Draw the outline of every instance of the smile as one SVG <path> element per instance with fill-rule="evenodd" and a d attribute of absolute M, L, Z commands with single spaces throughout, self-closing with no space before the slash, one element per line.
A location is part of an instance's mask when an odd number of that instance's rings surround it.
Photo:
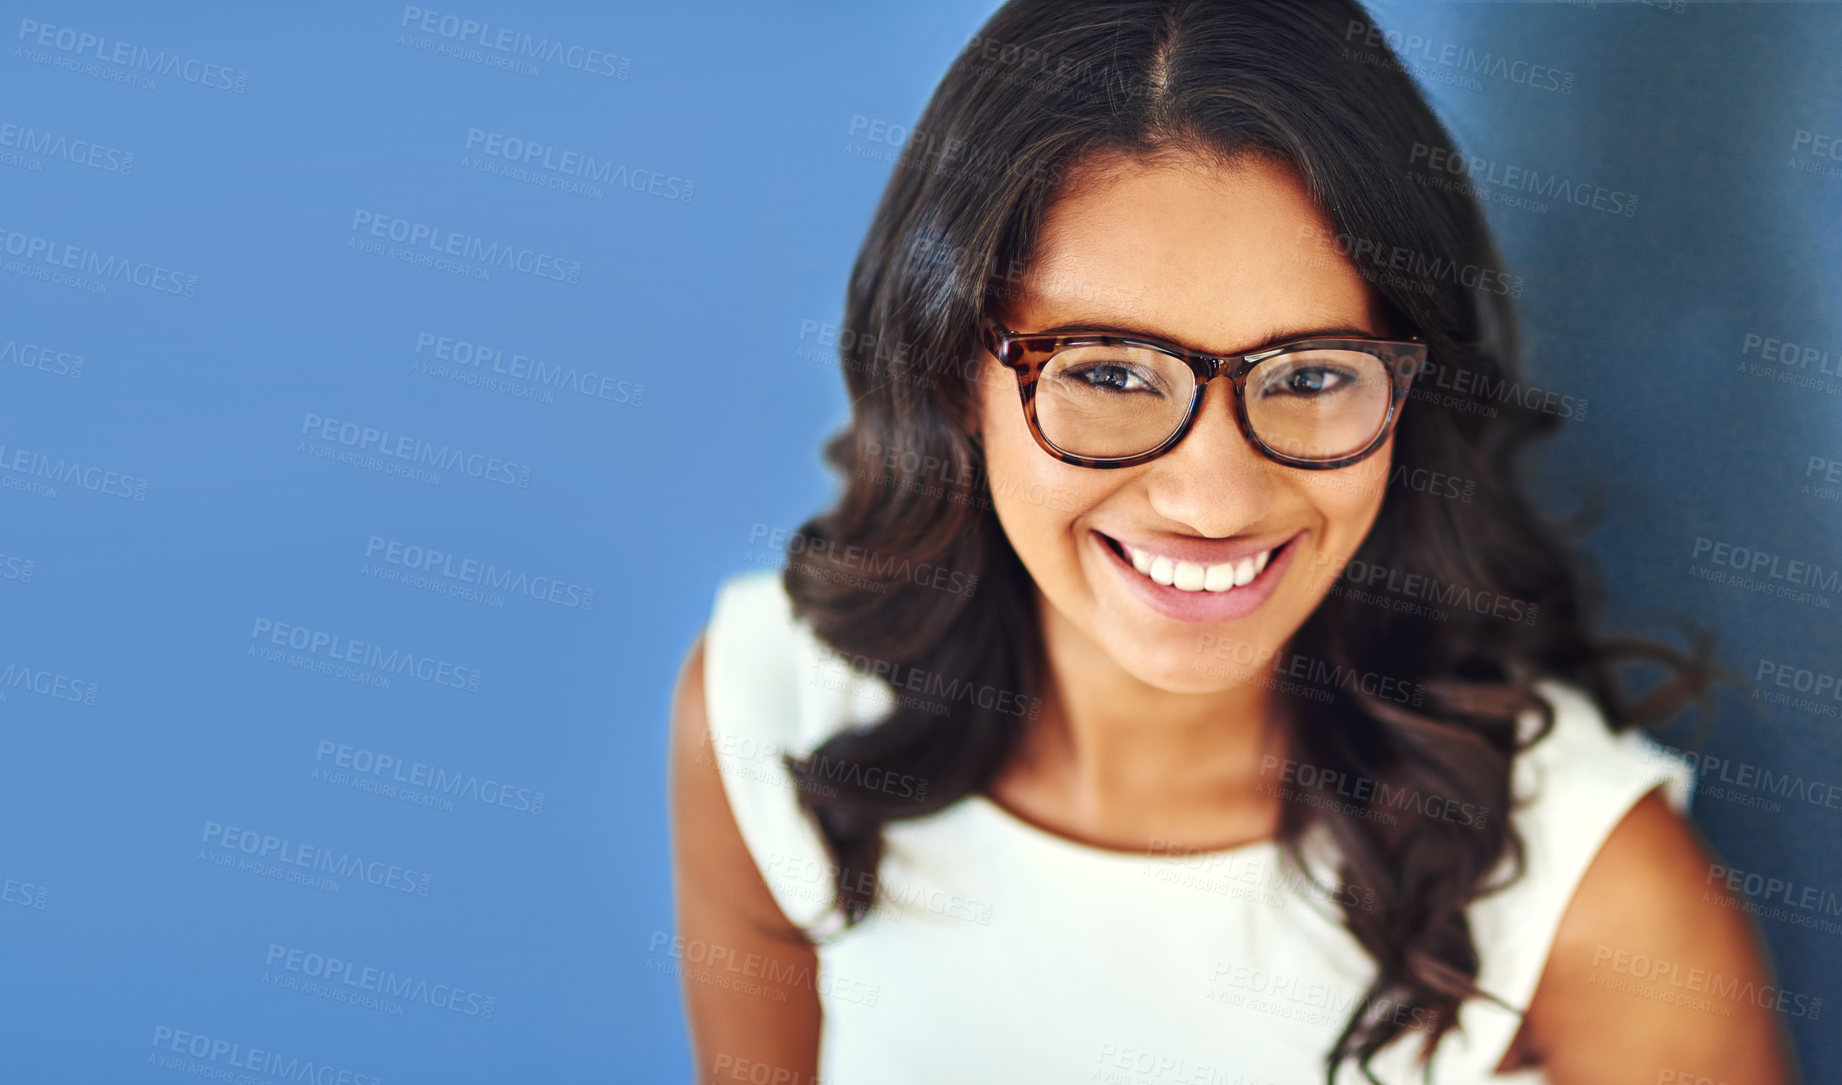
<path fill-rule="evenodd" d="M 1118 571 L 1128 591 L 1164 616 L 1192 622 L 1219 622 L 1236 620 L 1259 608 L 1273 593 L 1289 565 L 1295 542 L 1303 532 L 1283 537 L 1269 536 L 1242 541 L 1197 539 L 1162 542 L 1151 540 L 1127 542 L 1092 530 L 1090 534 L 1109 564 Z"/>

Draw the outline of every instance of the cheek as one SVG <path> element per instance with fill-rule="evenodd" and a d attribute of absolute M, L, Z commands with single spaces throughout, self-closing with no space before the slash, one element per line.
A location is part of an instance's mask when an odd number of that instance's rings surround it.
<path fill-rule="evenodd" d="M 1299 489 L 1314 506 L 1324 522 L 1324 536 L 1317 545 L 1320 555 L 1340 562 L 1351 558 L 1367 536 L 1385 502 L 1392 465 L 1393 437 L 1362 464 L 1332 471 L 1310 472 L 1298 482 Z"/>

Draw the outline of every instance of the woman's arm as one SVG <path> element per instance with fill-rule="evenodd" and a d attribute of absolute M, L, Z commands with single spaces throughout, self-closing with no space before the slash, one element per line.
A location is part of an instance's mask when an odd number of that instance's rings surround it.
<path fill-rule="evenodd" d="M 728 803 L 709 738 L 704 693 L 703 641 L 701 635 L 691 648 L 677 682 L 672 713 L 669 780 L 677 934 L 684 948 L 679 956 L 698 1084 L 758 1080 L 790 1081 L 805 1085 L 816 1079 L 821 1010 L 815 985 L 818 962 L 813 947 L 779 909 L 742 839 Z"/>
<path fill-rule="evenodd" d="M 1754 926 L 1722 884 L 1721 869 L 1696 833 L 1653 790 L 1628 813 L 1595 858 L 1564 915 L 1518 1041 L 1544 1067 L 1552 1085 L 1710 1081 L 1735 1085 L 1783 1085 L 1794 1080 L 1788 1034 L 1779 1012 L 1796 1012 L 1795 992 L 1781 1001 Z"/>

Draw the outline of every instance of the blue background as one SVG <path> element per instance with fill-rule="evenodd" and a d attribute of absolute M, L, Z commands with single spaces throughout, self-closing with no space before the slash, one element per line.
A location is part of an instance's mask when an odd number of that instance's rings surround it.
<path fill-rule="evenodd" d="M 624 78 L 533 60 L 529 75 L 415 47 L 442 38 L 387 4 L 151 12 L 140 5 L 67 3 L 13 11 L 0 58 L 0 122 L 133 155 L 131 173 L 3 144 L 0 192 L 0 672 L 0 786 L 9 814 L 0 827 L 0 1079 L 165 1082 L 184 1072 L 150 1060 L 156 1028 L 183 1031 L 398 1081 L 672 1081 L 690 1073 L 678 988 L 656 943 L 672 929 L 662 770 L 671 681 L 722 577 L 781 558 L 750 535 L 795 527 L 830 495 L 818 443 L 847 418 L 841 380 L 812 329 L 839 321 L 846 274 L 890 167 L 862 121 L 907 127 L 992 4 L 519 6 L 484 2 L 442 12 L 621 58 Z M 1810 459 L 1842 459 L 1842 378 L 1801 386 L 1743 368 L 1747 335 L 1811 344 L 1842 365 L 1842 165 L 1793 144 L 1799 129 L 1842 139 L 1842 11 L 1821 5 L 1640 5 L 1382 4 L 1388 29 L 1553 66 L 1576 76 L 1566 95 L 1495 77 L 1424 84 L 1466 151 L 1500 163 L 1556 170 L 1640 197 L 1630 218 L 1572 206 L 1488 208 L 1511 267 L 1524 278 L 1532 381 L 1592 403 L 1539 460 L 1541 491 L 1554 512 L 1579 511 L 1595 488 L 1606 513 L 1587 540 L 1609 586 L 1617 629 L 1655 635 L 1677 614 L 1716 628 L 1723 661 L 1750 677 L 1763 659 L 1833 675 L 1842 670 L 1839 612 L 1707 581 L 1697 538 L 1842 568 L 1842 503 L 1809 484 Z M 1697 801 L 1698 822 L 1735 867 L 1842 892 L 1841 811 Z M 1842 783 L 1842 720 L 1727 693 L 1707 751 L 1731 761 Z M 494 267 L 485 282 L 363 251 L 362 211 L 580 262 L 575 283 Z M 429 483 L 315 455 L 310 413 L 528 467 L 525 486 L 440 468 Z M 428 875 L 426 895 L 346 876 L 332 892 L 226 866 L 214 822 Z M 606 397 L 556 390 L 551 403 L 417 370 L 425 333 L 607 376 Z M 459 1012 L 414 999 L 367 1009 L 289 989 L 275 946 L 467 990 Z M 599 199 L 482 171 L 473 128 L 595 157 L 688 200 L 602 183 Z M 288 664 L 328 655 L 271 644 L 263 620 L 381 645 L 479 676 L 472 691 L 395 673 L 384 688 Z M 157 73 L 138 86 L 98 76 L 25 28 L 34 21 L 246 73 L 240 92 Z M 407 800 L 344 786 L 323 742 L 509 785 L 514 808 L 410 787 Z M 32 238 L 197 277 L 192 297 L 109 279 L 104 294 L 19 272 Z M 494 601 L 424 591 L 385 557 L 392 542 L 547 580 Z M 1762 921 L 1786 988 L 1837 998 L 1838 935 Z M 1793 1022 L 1810 1080 L 1842 1080 L 1833 1012 Z M 145 481 L 141 497 L 33 477 L 11 466 L 64 460 Z"/>

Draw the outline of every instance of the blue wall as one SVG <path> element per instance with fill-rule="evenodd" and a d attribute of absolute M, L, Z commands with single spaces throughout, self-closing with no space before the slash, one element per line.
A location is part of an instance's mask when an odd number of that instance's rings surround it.
<path fill-rule="evenodd" d="M 461 9 L 347 5 L 156 12 L 130 4 L 36 5 L 9 17 L 0 82 L 0 777 L 11 815 L 0 829 L 0 1035 L 7 1080 L 164 1081 L 270 1052 L 393 1081 L 681 1081 L 689 1070 L 677 984 L 656 941 L 671 929 L 662 763 L 670 680 L 722 577 L 779 558 L 758 535 L 795 526 L 830 493 L 817 442 L 846 418 L 841 382 L 815 328 L 838 321 L 845 277 L 897 146 L 885 127 L 908 125 L 990 3 L 526 7 L 497 1 Z M 1713 624 L 1735 669 L 1837 674 L 1838 611 L 1705 579 L 1718 545 L 1840 567 L 1837 490 L 1810 463 L 1842 460 L 1838 247 L 1842 163 L 1812 153 L 1842 134 L 1838 12 L 1809 7 L 1399 6 L 1381 9 L 1383 26 L 1573 73 L 1567 95 L 1500 76 L 1427 85 L 1472 155 L 1567 173 L 1640 198 L 1629 218 L 1572 206 L 1491 209 L 1525 292 L 1538 379 L 1592 403 L 1543 460 L 1544 493 L 1563 511 L 1596 485 L 1610 512 L 1590 540 L 1628 629 L 1669 611 Z M 1700 821 L 1734 866 L 1836 891 L 1838 810 L 1704 801 Z M 1728 761 L 1842 783 L 1842 720 L 1728 696 L 1710 750 Z M 1832 997 L 1837 936 L 1765 919 L 1787 987 Z M 1842 1073 L 1842 1051 L 1799 1028 L 1814 1080 Z M 1790 368 L 1760 356 L 1767 340 L 1813 345 L 1827 360 Z M 411 985 L 394 996 L 366 992 L 382 972 Z"/>

